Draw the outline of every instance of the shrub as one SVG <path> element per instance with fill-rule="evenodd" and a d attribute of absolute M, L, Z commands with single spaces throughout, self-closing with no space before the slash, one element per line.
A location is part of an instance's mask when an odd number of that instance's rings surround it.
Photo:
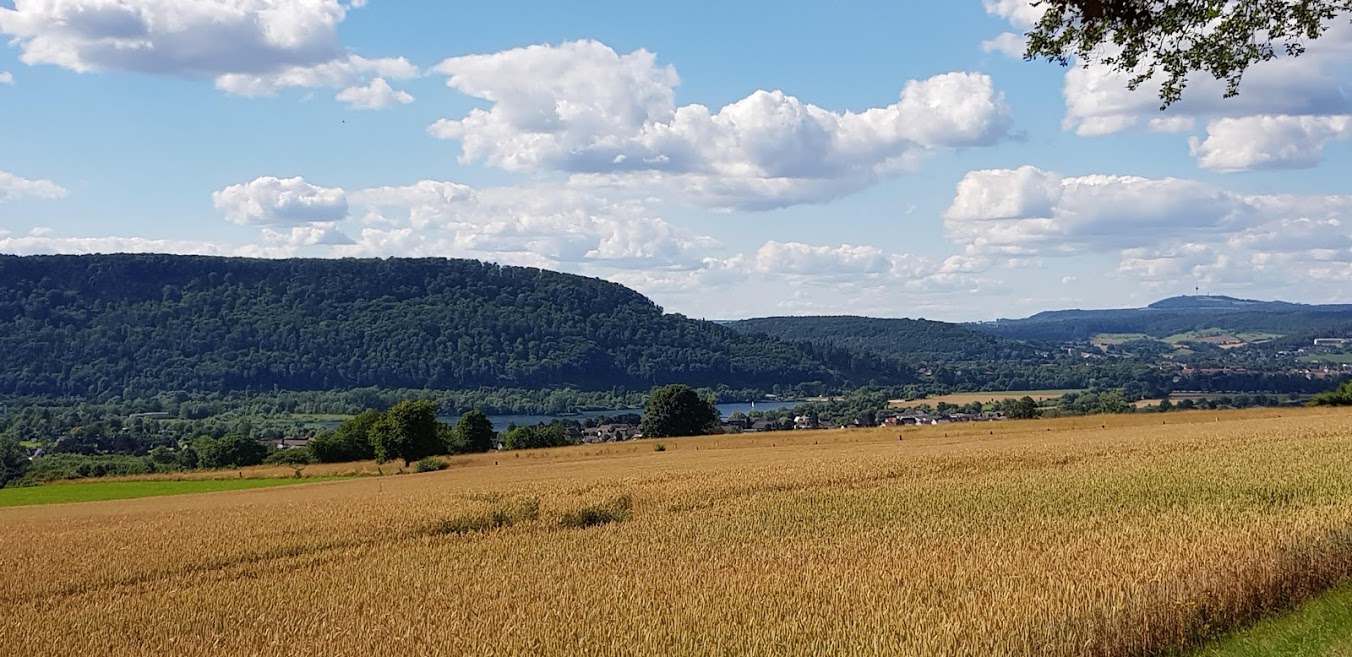
<path fill-rule="evenodd" d="M 171 449 L 163 445 L 159 445 L 150 450 L 148 455 L 151 461 L 158 466 L 176 466 L 179 464 L 178 455 Z"/>
<path fill-rule="evenodd" d="M 44 482 L 71 479 L 96 478 L 108 476 L 125 476 L 149 474 L 157 471 L 150 458 L 120 455 L 97 455 L 55 454 L 34 459 L 23 479 L 29 482 Z"/>
<path fill-rule="evenodd" d="M 626 493 L 606 503 L 587 506 L 575 511 L 565 513 L 560 520 L 560 525 L 566 528 L 573 528 L 582 529 L 627 520 L 631 516 L 632 500 Z"/>
<path fill-rule="evenodd" d="M 415 472 L 433 472 L 447 469 L 451 465 L 446 460 L 434 457 L 426 457 L 417 461 L 415 467 Z"/>
<path fill-rule="evenodd" d="M 270 454 L 263 463 L 275 465 L 307 465 L 315 461 L 306 449 L 289 449 L 287 450 L 279 450 Z"/>
<path fill-rule="evenodd" d="M 661 443 L 654 444 L 654 452 L 662 452 L 666 451 L 666 447 Z"/>
<path fill-rule="evenodd" d="M 491 511 L 465 514 L 433 523 L 424 530 L 425 534 L 434 536 L 441 535 L 455 535 L 486 531 L 502 527 L 508 527 L 520 522 L 534 521 L 538 518 L 540 502 L 538 498 L 531 497 L 498 504 Z"/>
<path fill-rule="evenodd" d="M 1316 395 L 1310 400 L 1309 405 L 1314 406 L 1343 406 L 1352 405 L 1352 382 L 1346 382 L 1339 386 L 1336 390 L 1322 393 Z"/>

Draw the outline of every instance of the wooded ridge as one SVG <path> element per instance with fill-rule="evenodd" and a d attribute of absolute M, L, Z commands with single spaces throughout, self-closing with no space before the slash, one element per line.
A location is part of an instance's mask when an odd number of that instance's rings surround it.
<path fill-rule="evenodd" d="M 875 380 L 897 385 L 914 380 L 909 369 L 885 359 L 834 346 L 779 340 L 669 313 L 636 291 L 601 280 L 543 270 L 452 259 L 308 259 L 266 260 L 187 256 L 185 255 L 0 256 L 0 395 L 66 395 L 93 398 L 150 396 L 165 391 L 215 392 L 342 389 L 362 387 L 429 389 L 574 387 L 586 390 L 646 389 L 666 383 L 762 388 L 811 382 L 847 387 Z"/>

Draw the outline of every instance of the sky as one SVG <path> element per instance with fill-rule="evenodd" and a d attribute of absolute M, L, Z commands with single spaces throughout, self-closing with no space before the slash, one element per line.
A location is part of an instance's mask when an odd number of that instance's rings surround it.
<path fill-rule="evenodd" d="M 364 0 L 0 0 L 0 254 L 159 252 L 258 257 L 457 257 L 557 270 L 610 280 L 640 290 L 669 311 L 707 319 L 832 314 L 980 321 L 1063 308 L 1135 307 L 1178 294 L 1204 293 L 1319 303 L 1352 301 L 1352 26 L 1341 20 L 1302 57 L 1266 62 L 1250 70 L 1236 99 L 1204 75 L 1191 80 L 1183 101 L 1163 112 L 1150 84 L 1129 92 L 1123 76 L 1098 68 L 1022 61 L 1023 36 L 1039 15 L 1026 0 L 681 3 Z"/>

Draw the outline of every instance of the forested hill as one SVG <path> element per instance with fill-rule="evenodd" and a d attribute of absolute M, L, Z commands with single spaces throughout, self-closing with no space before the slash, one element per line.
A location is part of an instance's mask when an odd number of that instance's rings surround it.
<path fill-rule="evenodd" d="M 768 317 L 728 322 L 727 326 L 742 332 L 763 334 L 784 339 L 824 342 L 852 349 L 860 349 L 888 356 L 915 365 L 980 361 L 991 362 L 1029 359 L 1038 356 L 1035 348 L 1016 341 L 1001 339 L 961 325 L 927 320 L 873 318 L 852 316 L 807 316 L 803 317 Z"/>
<path fill-rule="evenodd" d="M 745 334 L 722 326 L 667 313 L 642 295 L 614 283 L 542 270 L 445 259 L 329 260 L 262 260 L 160 255 L 95 255 L 91 256 L 0 256 L 0 395 L 142 396 L 168 391 L 214 392 L 341 389 L 363 387 L 458 389 L 477 387 L 537 388 L 567 385 L 590 390 L 641 389 L 674 381 L 699 386 L 760 387 L 816 382 L 832 385 L 911 381 L 906 368 L 841 349 Z"/>

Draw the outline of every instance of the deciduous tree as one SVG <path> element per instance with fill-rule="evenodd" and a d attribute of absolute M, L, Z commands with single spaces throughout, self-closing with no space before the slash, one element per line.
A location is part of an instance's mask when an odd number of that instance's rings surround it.
<path fill-rule="evenodd" d="M 556 424 L 536 427 L 525 426 L 512 428 L 505 437 L 504 445 L 506 449 L 532 449 L 550 447 L 566 446 L 572 443 L 563 427 Z"/>
<path fill-rule="evenodd" d="M 30 464 L 26 451 L 15 436 L 7 434 L 0 434 L 0 489 L 10 482 L 19 478 L 26 472 Z"/>
<path fill-rule="evenodd" d="M 371 436 L 376 458 L 381 462 L 398 459 L 402 460 L 406 466 L 415 461 L 442 451 L 443 446 L 438 434 L 437 403 L 430 401 L 402 401 L 390 408 L 371 428 Z"/>
<path fill-rule="evenodd" d="M 311 441 L 310 449 L 315 459 L 321 462 L 343 462 L 363 460 L 375 458 L 375 451 L 372 437 L 373 429 L 383 416 L 379 411 L 367 410 L 346 421 L 333 432 L 317 436 Z"/>
<path fill-rule="evenodd" d="M 1352 0 L 1039 0 L 1036 5 L 1046 10 L 1041 20 L 1029 34 L 1025 59 L 1044 58 L 1067 66 L 1073 58 L 1080 62 L 1100 64 L 1129 76 L 1128 87 L 1134 89 L 1159 75 L 1163 77 L 1159 95 L 1164 108 L 1181 99 L 1191 73 L 1204 72 L 1226 83 L 1226 97 L 1237 94 L 1243 74 L 1254 64 L 1285 55 L 1295 57 L 1304 53 L 1308 44 L 1324 35 L 1332 23 L 1352 12 Z"/>
<path fill-rule="evenodd" d="M 1352 382 L 1347 382 L 1340 385 L 1336 390 L 1323 393 L 1314 396 L 1309 403 L 1312 406 L 1347 406 L 1352 405 Z"/>
<path fill-rule="evenodd" d="M 490 451 L 493 447 L 496 434 L 491 422 L 482 411 L 473 410 L 462 415 L 456 426 L 456 433 L 465 451 L 473 453 Z"/>
<path fill-rule="evenodd" d="M 1008 406 L 1006 412 L 1006 416 L 1010 419 L 1035 419 L 1040 416 L 1039 405 L 1031 396 L 1025 396 L 1017 400 L 1012 401 Z"/>
<path fill-rule="evenodd" d="M 260 442 L 240 435 L 232 434 L 218 439 L 207 437 L 197 439 L 193 444 L 201 466 L 207 468 L 229 468 L 250 466 L 261 464 L 267 456 L 268 448 Z"/>
<path fill-rule="evenodd" d="M 645 438 L 704 435 L 715 431 L 719 417 L 718 411 L 712 403 L 700 397 L 696 390 L 684 385 L 674 384 L 665 386 L 654 391 L 646 404 L 640 429 Z"/>

